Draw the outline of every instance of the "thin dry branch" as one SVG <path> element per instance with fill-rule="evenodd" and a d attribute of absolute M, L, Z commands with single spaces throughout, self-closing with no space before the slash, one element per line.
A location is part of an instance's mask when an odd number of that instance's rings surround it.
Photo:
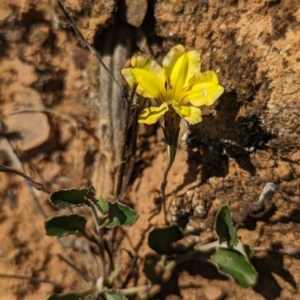
<path fill-rule="evenodd" d="M 13 168 L 0 164 L 0 172 L 13 173 L 18 175 L 24 178 L 32 184 L 35 188 L 36 189 L 44 192 L 48 194 L 52 193 L 48 190 L 48 189 L 44 187 L 44 185 L 40 183 L 35 181 L 28 175 L 23 172 Z"/>
<path fill-rule="evenodd" d="M 0 273 L 0 277 L 3 278 L 11 278 L 15 279 L 28 280 L 33 283 L 42 283 L 51 284 L 55 286 L 57 288 L 61 288 L 61 285 L 57 283 L 47 279 L 42 279 L 40 278 L 27 276 L 14 274 L 10 274 Z"/>
<path fill-rule="evenodd" d="M 79 38 L 88 48 L 91 52 L 98 60 L 101 65 L 106 71 L 111 78 L 117 85 L 122 91 L 123 89 L 123 87 L 122 86 L 111 73 L 108 68 L 105 64 L 100 56 L 100 55 L 94 47 L 88 43 L 86 39 L 84 38 L 82 34 L 78 29 L 76 25 L 72 19 L 67 12 L 62 2 L 63 1 L 58 0 L 58 3 L 62 10 L 65 16 L 72 28 L 75 32 Z"/>

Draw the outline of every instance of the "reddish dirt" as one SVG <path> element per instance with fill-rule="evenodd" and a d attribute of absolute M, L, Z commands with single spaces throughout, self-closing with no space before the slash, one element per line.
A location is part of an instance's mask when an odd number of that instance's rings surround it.
<path fill-rule="evenodd" d="M 212 266 L 201 264 L 187 264 L 151 290 L 152 299 L 299 299 L 300 266 L 298 256 L 279 255 L 278 248 L 300 247 L 300 145 L 299 109 L 300 87 L 300 5 L 297 0 L 275 1 L 191 1 L 158 0 L 149 2 L 149 8 L 156 20 L 150 31 L 159 38 L 159 49 L 165 52 L 178 43 L 201 52 L 203 70 L 216 70 L 226 91 L 214 106 L 203 109 L 203 122 L 190 128 L 182 125 L 180 144 L 175 163 L 170 172 L 167 189 L 169 217 L 183 224 L 185 229 L 198 237 L 200 245 L 215 237 L 213 230 L 215 212 L 224 204 L 230 204 L 235 222 L 239 221 L 253 201 L 257 199 L 266 182 L 274 182 L 278 189 L 263 214 L 256 218 L 248 217 L 237 232 L 243 242 L 256 247 L 273 248 L 273 252 L 256 254 L 252 261 L 259 274 L 259 281 L 254 288 L 242 289 L 231 280 L 218 274 Z M 12 148 L 28 174 L 52 191 L 70 187 L 87 187 L 92 181 L 96 154 L 101 143 L 97 137 L 99 105 L 99 63 L 70 30 L 55 1 L 22 1 L 5 0 L 0 3 L 0 116 L 6 128 L 7 135 L 0 134 L 0 162 L 17 168 Z M 0 200 L 2 208 L 0 212 L 0 273 L 49 279 L 58 285 L 8 278 L 0 278 L 1 299 L 44 299 L 51 293 L 85 289 L 87 285 L 77 273 L 57 256 L 64 252 L 73 253 L 72 249 L 63 250 L 56 239 L 45 236 L 42 214 L 33 200 L 34 194 L 49 217 L 61 212 L 47 204 L 47 193 L 31 191 L 23 179 L 13 174 L 0 173 Z M 162 223 L 162 215 L 158 214 L 160 197 L 159 189 L 166 160 L 165 146 L 160 128 L 141 128 L 138 143 L 138 154 L 133 179 L 124 200 L 140 214 L 139 220 L 131 227 L 110 234 L 115 248 L 116 266 L 121 266 L 126 274 L 131 262 L 127 250 L 139 256 L 135 273 L 128 286 L 145 284 L 146 280 L 142 272 L 143 261 L 154 254 L 147 246 L 147 235 L 151 227 Z M 64 3 L 75 18 L 79 28 L 90 43 L 106 27 L 116 22 L 117 1 L 100 1 L 94 10 L 83 1 L 68 1 Z M 74 258 L 84 273 L 94 277 L 97 271 L 84 241 L 67 239 L 76 249 Z M 201 211 L 197 208 L 201 205 L 205 208 Z"/>

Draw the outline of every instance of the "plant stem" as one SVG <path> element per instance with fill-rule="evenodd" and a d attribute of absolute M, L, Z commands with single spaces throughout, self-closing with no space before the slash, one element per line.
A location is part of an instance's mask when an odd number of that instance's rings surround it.
<path fill-rule="evenodd" d="M 162 199 L 162 203 L 164 215 L 164 221 L 165 225 L 169 224 L 167 220 L 166 198 L 165 191 L 167 184 L 167 177 L 175 159 L 177 148 L 178 135 L 179 133 L 180 128 L 174 129 L 172 126 L 170 129 L 168 125 L 167 127 L 167 121 L 166 123 L 166 127 L 164 128 L 163 129 L 167 146 L 167 155 L 168 159 L 166 167 L 164 172 L 163 179 L 161 185 Z"/>
<path fill-rule="evenodd" d="M 96 287 L 92 287 L 92 288 L 85 290 L 81 292 L 78 292 L 78 296 L 81 298 L 83 298 L 89 295 L 94 294 L 98 292 L 98 288 Z"/>
<path fill-rule="evenodd" d="M 194 259 L 196 259 L 202 261 L 206 261 L 209 259 L 205 256 L 201 255 L 201 253 L 200 252 L 196 250 L 193 250 L 178 256 L 173 260 L 168 262 L 165 266 L 162 267 L 161 271 L 161 275 L 167 272 L 171 272 L 177 267 L 181 264 L 185 263 Z"/>
<path fill-rule="evenodd" d="M 8 274 L 0 273 L 0 277 L 3 278 L 11 278 L 16 279 L 27 280 L 31 282 L 32 283 L 41 283 L 52 284 L 56 289 L 61 288 L 61 285 L 52 281 L 47 279 L 43 279 L 35 277 L 26 276 L 15 274 Z"/>
<path fill-rule="evenodd" d="M 114 286 L 113 285 L 114 280 L 118 277 L 122 270 L 121 268 L 118 268 L 116 269 L 113 271 L 112 271 L 108 277 L 105 282 L 105 286 L 110 287 Z"/>
<path fill-rule="evenodd" d="M 88 43 L 88 41 L 84 38 L 82 34 L 78 29 L 73 20 L 67 12 L 63 3 L 64 2 L 59 0 L 58 3 L 62 10 L 66 18 L 73 29 L 81 41 L 82 42 L 83 42 L 90 51 L 97 59 L 101 65 L 113 81 L 121 90 L 123 89 L 122 85 L 121 85 L 109 70 L 107 66 L 105 64 L 100 56 L 100 55 L 95 48 L 95 47 Z"/>
<path fill-rule="evenodd" d="M 124 293 L 124 295 L 128 297 L 136 295 L 137 293 L 141 291 L 145 291 L 149 289 L 151 287 L 148 285 L 143 285 L 145 286 L 140 286 L 124 289 L 120 290 Z"/>
<path fill-rule="evenodd" d="M 58 254 L 58 257 L 62 260 L 69 266 L 76 271 L 81 278 L 87 283 L 89 284 L 93 281 L 92 278 L 90 278 L 86 272 L 81 271 L 74 263 L 70 261 L 62 255 L 60 254 Z"/>
<path fill-rule="evenodd" d="M 95 205 L 91 199 L 87 198 L 88 202 L 93 218 L 95 226 L 95 228 L 99 238 L 100 239 L 96 242 L 99 249 L 101 264 L 102 271 L 103 273 L 102 275 L 105 280 L 106 278 L 106 271 L 105 264 L 106 266 L 105 259 L 105 248 L 104 241 L 103 237 L 104 237 L 103 227 L 98 225 L 100 224 L 100 222 L 95 206 Z"/>

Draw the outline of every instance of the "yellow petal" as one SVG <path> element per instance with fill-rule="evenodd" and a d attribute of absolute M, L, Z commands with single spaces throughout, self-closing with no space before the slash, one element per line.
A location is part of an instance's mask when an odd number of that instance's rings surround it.
<path fill-rule="evenodd" d="M 192 106 L 185 106 L 179 105 L 174 101 L 172 101 L 172 106 L 173 108 L 179 116 L 185 119 L 191 125 L 199 123 L 202 121 L 201 112 L 200 108 Z"/>
<path fill-rule="evenodd" d="M 131 88 L 134 84 L 138 84 L 136 92 L 146 98 L 154 98 L 162 103 L 164 99 L 166 91 L 165 90 L 165 79 L 163 71 L 161 67 L 154 61 L 148 58 L 141 56 L 133 56 L 131 60 L 131 67 L 123 69 L 121 72 L 125 81 Z"/>
<path fill-rule="evenodd" d="M 210 82 L 218 84 L 219 81 L 218 80 L 217 74 L 213 71 L 208 71 L 201 73 L 202 72 L 195 73 L 193 77 L 189 80 L 190 85 L 198 83 L 206 83 Z"/>
<path fill-rule="evenodd" d="M 186 81 L 185 85 L 187 85 L 189 81 L 195 74 L 199 73 L 201 64 L 200 53 L 194 50 L 187 53 L 188 55 L 189 66 Z"/>
<path fill-rule="evenodd" d="M 170 88 L 174 89 L 169 95 L 170 99 L 178 100 L 178 97 L 183 88 L 188 85 L 189 81 L 195 74 L 195 73 L 199 73 L 200 67 L 200 54 L 196 51 L 186 52 L 184 47 L 182 45 L 178 45 L 173 47 L 166 56 L 163 61 L 163 66 L 165 73 L 165 77 L 167 80 Z"/>
<path fill-rule="evenodd" d="M 153 124 L 157 122 L 159 118 L 165 114 L 165 112 L 167 112 L 169 108 L 167 103 L 163 103 L 160 107 L 155 107 L 151 106 L 151 107 L 143 109 L 139 117 L 138 123 L 150 124 Z"/>
<path fill-rule="evenodd" d="M 179 82 L 181 78 L 177 78 L 180 77 L 184 77 L 184 81 L 185 80 L 185 76 L 186 70 L 182 69 L 182 59 L 186 52 L 184 47 L 181 45 L 177 45 L 171 49 L 165 57 L 162 64 L 165 72 L 165 77 L 167 80 L 170 87 L 174 89 L 176 84 L 177 86 L 178 84 L 178 80 Z M 184 76 L 181 75 L 184 74 Z M 173 79 L 172 77 L 173 74 Z"/>
<path fill-rule="evenodd" d="M 215 72 L 211 71 L 207 71 L 207 72 L 195 74 L 195 76 L 189 80 L 190 87 L 184 90 L 181 94 L 181 104 L 183 105 L 189 103 L 195 106 L 200 106 L 204 105 L 208 106 L 213 104 L 220 96 L 224 91 L 223 87 L 218 84 L 218 78 Z"/>
<path fill-rule="evenodd" d="M 222 94 L 224 91 L 223 87 L 219 85 L 214 85 L 212 86 L 209 84 L 202 83 L 204 84 L 200 84 L 193 86 L 192 90 L 184 95 L 184 97 L 181 102 L 181 104 L 184 104 L 189 103 L 195 106 L 200 106 L 204 105 L 209 106 L 213 104 Z"/>

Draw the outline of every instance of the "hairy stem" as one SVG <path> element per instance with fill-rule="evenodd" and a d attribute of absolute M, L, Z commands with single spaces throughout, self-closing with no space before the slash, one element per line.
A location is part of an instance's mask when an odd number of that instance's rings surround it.
<path fill-rule="evenodd" d="M 107 275 L 106 272 L 105 253 L 104 235 L 103 228 L 102 226 L 99 226 L 100 222 L 95 206 L 92 200 L 88 198 L 87 197 L 88 202 L 93 218 L 95 226 L 95 228 L 99 238 L 96 243 L 99 249 L 100 254 L 101 266 L 103 274 L 102 275 L 105 280 Z"/>
<path fill-rule="evenodd" d="M 165 190 L 167 185 L 167 177 L 175 159 L 177 148 L 177 144 L 179 131 L 180 129 L 179 127 L 175 129 L 171 126 L 172 127 L 165 126 L 167 127 L 163 128 L 164 133 L 167 146 L 167 155 L 168 159 L 166 167 L 164 172 L 163 179 L 161 185 L 162 199 L 162 203 L 164 215 L 164 221 L 165 225 L 168 225 L 167 215 Z"/>

